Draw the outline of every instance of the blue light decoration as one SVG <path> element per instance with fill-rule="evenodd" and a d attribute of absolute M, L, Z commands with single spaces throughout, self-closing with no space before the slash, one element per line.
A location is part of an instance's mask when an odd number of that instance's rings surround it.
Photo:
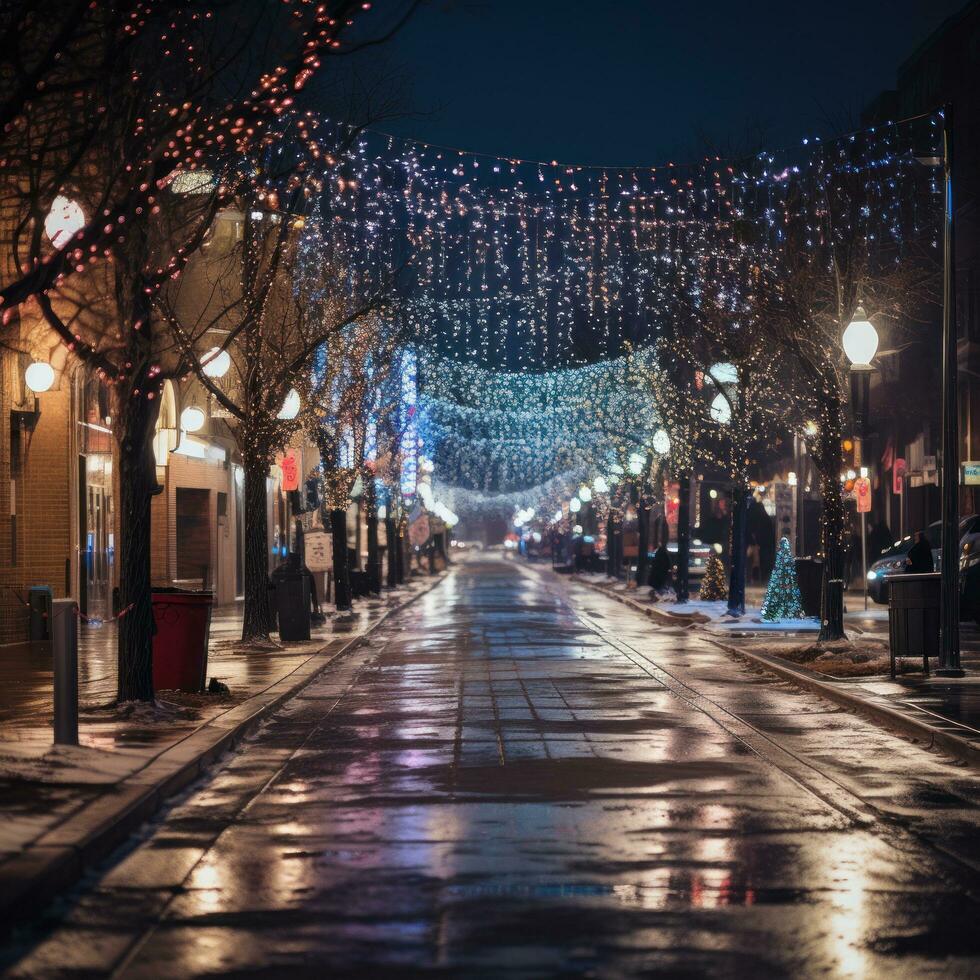
<path fill-rule="evenodd" d="M 417 361 L 415 350 L 409 348 L 402 353 L 401 382 L 401 402 L 399 412 L 399 426 L 401 433 L 399 444 L 401 463 L 400 490 L 404 497 L 413 497 L 417 491 L 419 451 Z"/>
<path fill-rule="evenodd" d="M 626 350 L 651 350 L 681 316 L 710 297 L 725 296 L 734 309 L 749 288 L 746 268 L 779 275 L 789 226 L 803 229 L 801 245 L 818 261 L 828 248 L 824 193 L 830 180 L 845 177 L 861 190 L 862 206 L 834 225 L 829 234 L 842 244 L 855 235 L 872 244 L 872 262 L 893 263 L 938 244 L 941 187 L 935 169 L 916 162 L 941 153 L 941 115 L 931 114 L 824 141 L 809 139 L 787 150 L 766 151 L 738 160 L 712 158 L 655 167 L 590 167 L 466 153 L 370 132 L 360 134 L 324 182 L 325 212 L 331 216 L 319 229 L 328 251 L 342 256 L 353 282 L 379 268 L 402 270 L 397 282 L 399 312 L 416 351 L 403 362 L 400 425 L 403 494 L 416 492 L 418 454 L 423 443 L 446 487 L 457 487 L 471 504 L 523 494 L 569 472 L 589 467 L 605 448 L 625 449 L 626 434 L 612 437 L 597 416 L 616 417 L 617 386 L 601 380 Z M 660 409 L 653 403 L 645 416 L 655 420 Z"/>

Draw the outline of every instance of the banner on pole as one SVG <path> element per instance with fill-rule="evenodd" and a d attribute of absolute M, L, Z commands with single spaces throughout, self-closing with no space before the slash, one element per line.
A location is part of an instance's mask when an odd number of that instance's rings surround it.
<path fill-rule="evenodd" d="M 869 479 L 861 477 L 854 482 L 854 491 L 857 504 L 857 512 L 865 514 L 871 512 L 871 484 Z"/>

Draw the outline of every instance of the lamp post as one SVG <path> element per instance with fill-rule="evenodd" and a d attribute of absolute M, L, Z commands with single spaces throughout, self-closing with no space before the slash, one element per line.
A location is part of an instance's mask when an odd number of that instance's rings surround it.
<path fill-rule="evenodd" d="M 915 156 L 916 161 L 927 167 L 943 166 L 944 190 L 942 361 L 941 467 L 941 596 L 939 676 L 963 676 L 960 660 L 959 629 L 959 453 L 958 374 L 955 275 L 955 223 L 953 169 L 953 108 L 948 103 L 942 110 L 943 128 L 942 155 Z M 903 494 L 902 517 L 905 516 Z"/>
<path fill-rule="evenodd" d="M 945 194 L 944 229 L 942 422 L 941 578 L 941 635 L 939 676 L 963 676 L 960 660 L 959 627 L 959 467 L 957 334 L 955 316 L 955 263 L 952 107 L 947 104 L 943 113 L 943 161 Z"/>
<path fill-rule="evenodd" d="M 868 427 L 871 374 L 874 370 L 871 363 L 877 351 L 879 340 L 876 329 L 868 318 L 863 306 L 859 304 L 842 336 L 842 343 L 846 357 L 850 363 L 851 402 L 856 432 L 854 462 L 862 479 L 866 478 L 868 470 L 865 464 L 865 454 L 868 441 Z M 862 585 L 865 611 L 868 605 L 867 590 L 867 554 L 866 515 L 859 502 L 862 567 Z"/>

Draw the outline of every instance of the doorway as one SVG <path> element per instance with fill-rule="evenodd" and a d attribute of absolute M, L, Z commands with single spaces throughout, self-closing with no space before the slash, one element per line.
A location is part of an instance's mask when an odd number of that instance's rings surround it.
<path fill-rule="evenodd" d="M 210 491 L 205 489 L 187 488 L 176 488 L 176 578 L 181 584 L 205 589 L 210 587 L 211 579 Z"/>

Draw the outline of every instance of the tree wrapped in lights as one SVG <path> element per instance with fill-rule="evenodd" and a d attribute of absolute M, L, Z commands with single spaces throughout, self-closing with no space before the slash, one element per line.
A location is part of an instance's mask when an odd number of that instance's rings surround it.
<path fill-rule="evenodd" d="M 312 139 L 317 120 L 295 112 L 297 102 L 330 60 L 387 39 L 417 6 L 415 0 L 390 4 L 383 20 L 365 13 L 371 6 L 356 0 L 296 0 L 288 5 L 225 4 L 215 7 L 192 0 L 100 0 L 9 0 L 0 10 L 0 152 L 4 215 L 14 230 L 9 243 L 12 274 L 0 288 L 0 307 L 9 310 L 116 256 L 120 246 L 132 247 L 134 238 L 153 232 L 163 189 L 171 185 L 211 190 L 228 200 L 238 187 L 220 162 L 238 154 L 251 155 L 286 131 Z M 64 194 L 81 203 L 82 217 L 64 240 L 52 241 L 42 230 L 51 203 Z M 168 275 L 178 271 L 199 236 L 195 225 L 165 253 L 148 256 L 148 273 L 160 265 Z"/>
<path fill-rule="evenodd" d="M 753 260 L 729 262 L 727 284 L 705 283 L 683 302 L 687 315 L 678 321 L 685 326 L 657 347 L 669 373 L 684 372 L 695 381 L 684 406 L 691 441 L 701 459 L 724 468 L 732 482 L 731 562 L 728 604 L 729 613 L 740 616 L 745 612 L 746 526 L 750 496 L 749 469 L 798 418 L 794 414 L 799 402 L 793 397 L 794 373 L 784 371 L 779 360 L 772 357 L 769 328 L 757 296 L 762 269 Z"/>
<path fill-rule="evenodd" d="M 334 334 L 318 350 L 317 362 L 305 387 L 311 410 L 305 416 L 306 430 L 319 449 L 324 502 L 329 513 L 333 544 L 335 603 L 339 611 L 349 610 L 352 604 L 347 545 L 347 513 L 356 479 L 361 476 L 369 531 L 375 555 L 369 557 L 372 567 L 377 560 L 377 518 L 374 463 L 377 458 L 379 425 L 384 427 L 398 407 L 397 401 L 383 400 L 381 395 L 392 392 L 386 382 L 397 361 L 402 335 L 397 323 L 385 309 L 359 317 Z"/>
<path fill-rule="evenodd" d="M 382 305 L 386 290 L 383 284 L 363 280 L 354 285 L 342 258 L 330 250 L 316 211 L 307 217 L 284 209 L 268 210 L 268 195 L 249 194 L 240 200 L 240 236 L 231 230 L 195 259 L 189 273 L 160 296 L 159 310 L 201 383 L 226 416 L 242 457 L 244 476 L 245 530 L 245 595 L 242 643 L 261 644 L 269 641 L 266 479 L 273 458 L 318 408 L 310 401 L 310 378 L 320 357 L 357 327 L 357 322 Z M 199 352 L 212 346 L 210 338 L 220 339 L 220 350 L 228 352 L 233 369 L 225 380 L 214 379 Z M 202 292 L 209 300 L 200 305 Z"/>
<path fill-rule="evenodd" d="M 15 0 L 0 12 L 5 42 L 0 53 L 0 160 L 0 193 L 9 240 L 3 243 L 9 274 L 0 288 L 0 312 L 5 323 L 39 312 L 65 345 L 108 386 L 118 450 L 121 602 L 126 611 L 119 628 L 118 699 L 152 700 L 152 612 L 150 598 L 150 499 L 157 490 L 152 442 L 163 383 L 183 375 L 189 367 L 153 310 L 157 294 L 183 272 L 188 260 L 206 240 L 218 211 L 245 187 L 262 184 L 250 162 L 286 132 L 327 160 L 313 133 L 317 123 L 292 105 L 326 58 L 337 51 L 362 5 L 351 0 L 315 4 L 304 0 L 290 6 L 225 4 L 215 11 L 202 4 L 150 0 L 77 4 Z M 263 59 L 278 67 L 263 73 Z M 241 42 L 229 49 L 231 35 Z"/>
<path fill-rule="evenodd" d="M 779 544 L 774 567 L 762 607 L 761 614 L 763 620 L 769 622 L 785 619 L 801 619 L 805 617 L 797 577 L 794 558 L 791 552 L 789 541 L 786 537 L 782 537 Z"/>
<path fill-rule="evenodd" d="M 727 598 L 728 588 L 723 564 L 720 557 L 716 554 L 711 554 L 708 560 L 699 590 L 699 599 L 703 601 L 719 601 Z"/>
<path fill-rule="evenodd" d="M 783 376 L 792 379 L 798 425 L 819 478 L 822 503 L 821 548 L 824 558 L 819 641 L 843 640 L 844 549 L 847 525 L 840 481 L 848 372 L 841 341 L 843 331 L 860 301 L 880 325 L 899 330 L 935 300 L 938 275 L 928 229 L 938 226 L 938 197 L 926 196 L 911 212 L 920 233 L 898 234 L 911 223 L 909 214 L 892 200 L 895 181 L 868 181 L 858 162 L 866 133 L 825 152 L 850 165 L 828 168 L 825 180 L 798 188 L 800 193 L 811 193 L 816 206 L 813 212 L 787 208 L 786 241 L 776 261 L 763 271 L 756 294 L 760 315 L 764 318 L 772 351 L 779 354 Z M 905 175 L 915 172 L 915 162 L 909 158 L 900 164 Z M 883 213 L 892 225 L 892 237 L 881 234 Z"/>

